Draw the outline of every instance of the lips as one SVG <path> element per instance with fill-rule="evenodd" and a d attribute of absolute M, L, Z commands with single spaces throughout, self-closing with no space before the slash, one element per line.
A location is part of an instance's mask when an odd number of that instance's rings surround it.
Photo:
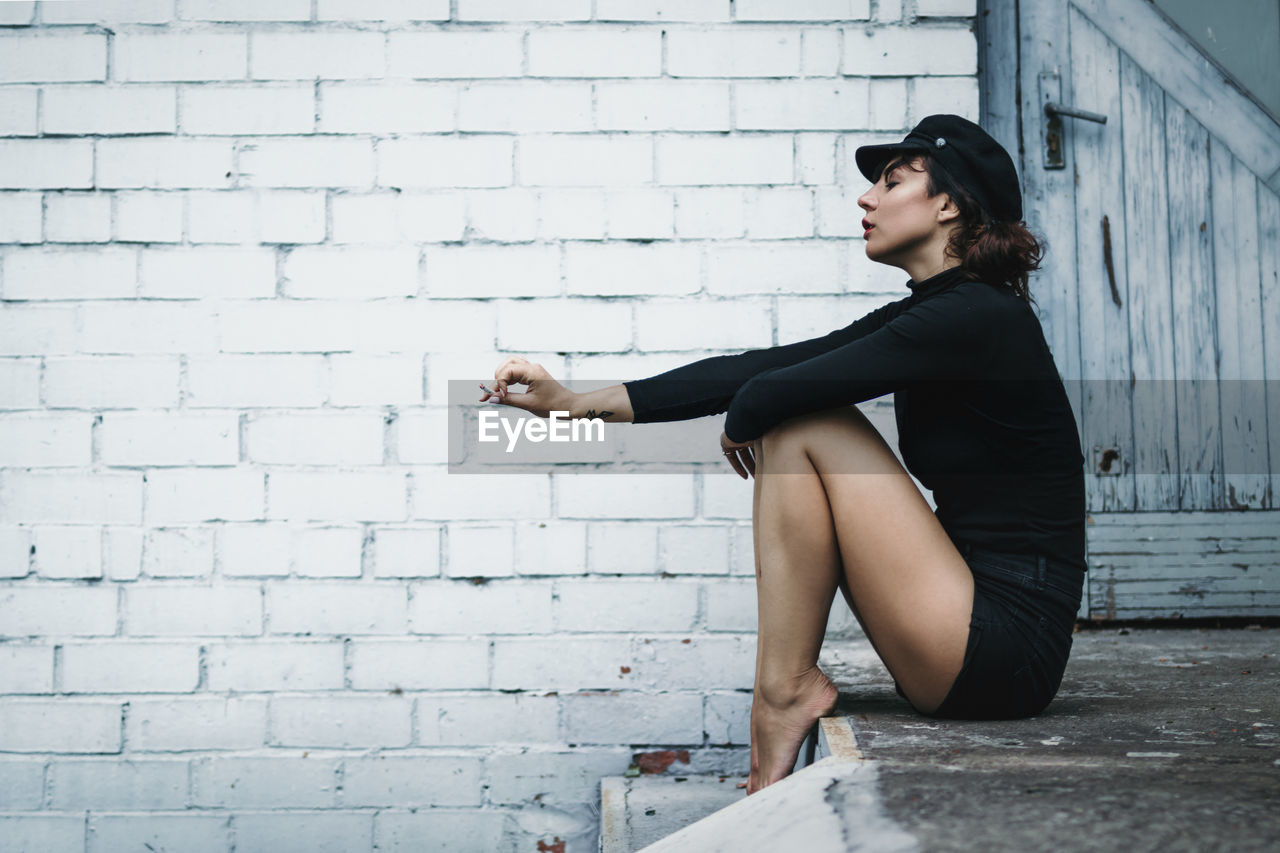
<path fill-rule="evenodd" d="M 864 237 L 875 227 L 867 221 L 865 218 L 862 223 L 864 230 Z"/>

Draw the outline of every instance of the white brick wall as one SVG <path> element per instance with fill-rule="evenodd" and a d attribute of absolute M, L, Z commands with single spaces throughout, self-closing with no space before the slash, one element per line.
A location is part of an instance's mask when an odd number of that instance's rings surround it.
<path fill-rule="evenodd" d="M 858 236 L 856 146 L 897 138 L 928 112 L 978 113 L 974 2 L 965 0 L 102 0 L 98 2 L 0 2 L 0 849 L 262 851 L 422 850 L 423 839 L 458 851 L 595 850 L 599 776 L 623 773 L 641 750 L 682 748 L 703 771 L 745 770 L 756 619 L 749 486 L 731 473 L 630 476 L 449 474 L 446 419 L 448 379 L 483 379 L 506 353 L 525 354 L 563 377 L 629 380 L 707 356 L 820 335 L 901 294 L 900 278 L 866 262 Z M 857 630 L 849 614 L 835 610 L 830 630 Z M 878 425 L 892 429 L 891 410 L 873 405 Z"/>

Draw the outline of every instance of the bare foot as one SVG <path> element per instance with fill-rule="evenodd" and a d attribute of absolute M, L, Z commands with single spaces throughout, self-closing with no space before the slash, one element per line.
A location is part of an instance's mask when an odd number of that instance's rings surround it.
<path fill-rule="evenodd" d="M 808 672 L 791 680 L 783 689 L 771 688 L 763 691 L 758 683 L 753 698 L 751 717 L 751 763 L 747 789 L 748 796 L 789 775 L 795 763 L 805 737 L 818 719 L 833 714 L 837 700 L 837 688 L 816 665 Z"/>

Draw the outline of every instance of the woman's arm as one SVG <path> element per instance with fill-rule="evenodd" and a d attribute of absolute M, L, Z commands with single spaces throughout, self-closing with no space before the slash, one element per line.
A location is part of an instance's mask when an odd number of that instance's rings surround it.
<path fill-rule="evenodd" d="M 616 385 L 588 392 L 574 393 L 552 378 L 546 369 L 519 356 L 510 356 L 496 369 L 493 391 L 486 390 L 479 402 L 492 401 L 523 409 L 541 417 L 547 417 L 551 411 L 569 412 L 571 418 L 598 418 L 607 422 L 629 422 L 633 420 L 633 411 L 628 393 L 623 385 Z M 526 391 L 522 393 L 508 391 L 509 384 L 526 385 Z"/>

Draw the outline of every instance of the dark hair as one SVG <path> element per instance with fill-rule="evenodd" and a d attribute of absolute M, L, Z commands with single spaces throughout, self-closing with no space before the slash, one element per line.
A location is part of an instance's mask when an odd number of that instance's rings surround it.
<path fill-rule="evenodd" d="M 946 254 L 959 260 L 972 279 L 1008 286 L 1019 296 L 1033 305 L 1034 300 L 1029 291 L 1029 273 L 1039 268 L 1045 252 L 1044 243 L 1027 229 L 1025 222 L 995 220 L 927 151 L 907 151 L 888 160 L 877 176 L 876 181 L 886 172 L 904 164 L 911 169 L 915 160 L 919 158 L 928 177 L 927 194 L 932 197 L 945 192 L 959 209 L 960 227 L 954 230 L 946 248 Z"/>

